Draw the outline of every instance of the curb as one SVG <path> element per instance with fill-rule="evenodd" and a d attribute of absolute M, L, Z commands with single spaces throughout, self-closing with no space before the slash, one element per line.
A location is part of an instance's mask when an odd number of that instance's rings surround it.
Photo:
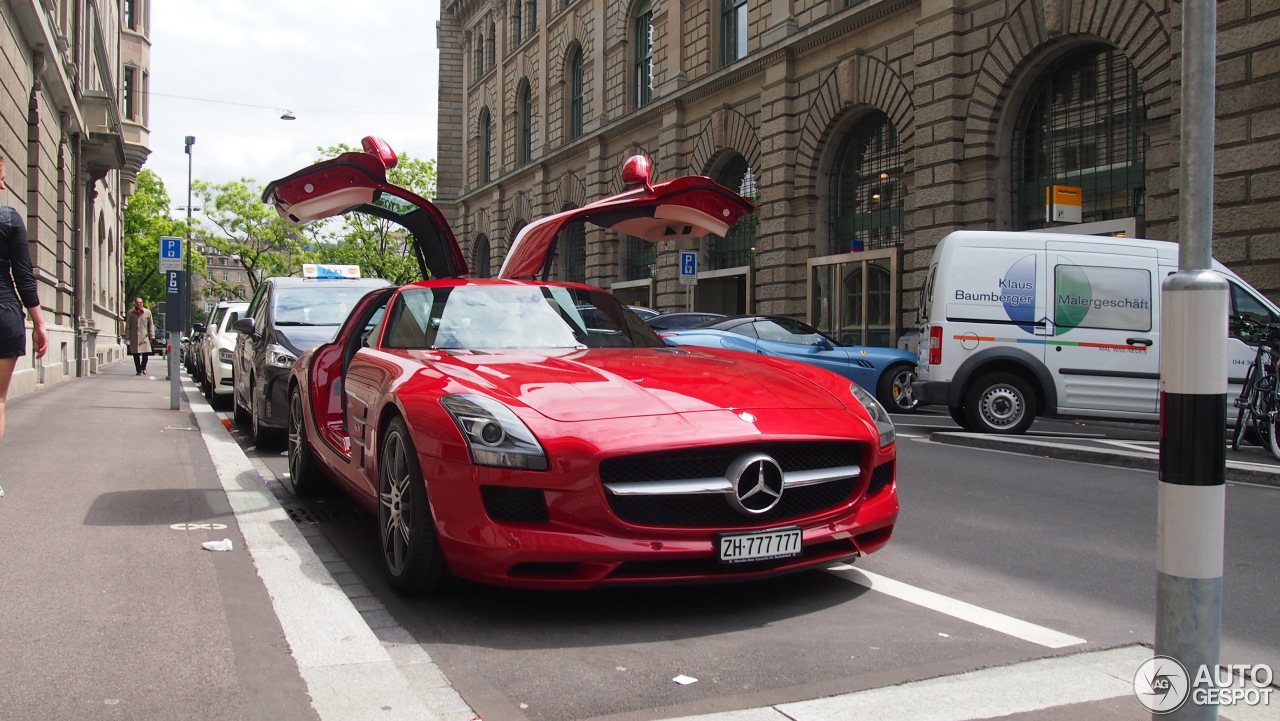
<path fill-rule="evenodd" d="M 1159 456 L 1120 450 L 1108 450 L 1069 444 L 1027 440 L 1023 438 L 974 433 L 934 432 L 929 435 L 930 442 L 959 446 L 1001 451 L 1088 463 L 1111 465 L 1120 467 L 1159 472 Z M 1225 481 L 1280 487 L 1280 468 L 1228 461 L 1225 470 Z"/>

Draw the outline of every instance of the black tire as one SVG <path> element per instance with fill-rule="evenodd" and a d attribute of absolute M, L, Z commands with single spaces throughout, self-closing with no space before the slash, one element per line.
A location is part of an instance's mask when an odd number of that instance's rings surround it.
<path fill-rule="evenodd" d="M 1236 422 L 1232 434 L 1230 446 L 1234 450 L 1238 450 L 1241 442 L 1247 431 L 1246 426 L 1251 425 L 1252 418 L 1249 409 L 1253 401 L 1253 396 L 1256 392 L 1254 386 L 1257 363 L 1249 365 L 1241 394 L 1235 401 L 1238 408 Z"/>
<path fill-rule="evenodd" d="M 417 595 L 444 590 L 452 586 L 455 580 L 441 552 L 426 489 L 415 448 L 403 420 L 398 417 L 391 421 L 383 435 L 379 456 L 378 492 L 379 496 L 378 520 L 380 542 L 389 583 L 399 592 L 409 595 Z"/>
<path fill-rule="evenodd" d="M 251 382 L 249 398 L 251 410 L 250 415 L 250 431 L 251 439 L 255 446 L 262 448 L 272 447 L 278 444 L 280 439 L 280 432 L 276 429 L 268 428 L 261 423 L 261 415 L 258 405 L 255 401 L 256 389 Z"/>
<path fill-rule="evenodd" d="M 310 447 L 300 389 L 296 387 L 291 390 L 289 409 L 288 452 L 288 465 L 289 473 L 286 479 L 286 484 L 294 495 L 300 497 L 318 495 L 327 485 Z"/>
<path fill-rule="evenodd" d="M 233 388 L 232 399 L 233 419 L 235 424 L 246 429 L 250 427 L 252 419 L 251 414 L 241 405 L 238 392 L 235 390 L 238 386 L 237 380 L 233 373 Z"/>
<path fill-rule="evenodd" d="M 1015 435 L 1025 433 L 1032 423 L 1038 410 L 1035 397 L 1029 384 L 1022 378 L 1011 373 L 998 372 L 980 377 L 969 387 L 964 406 L 968 429 L 978 432 Z"/>
<path fill-rule="evenodd" d="M 963 407 L 954 407 L 948 406 L 947 410 L 952 420 L 962 429 L 969 430 L 969 422 L 965 414 L 965 411 Z"/>
<path fill-rule="evenodd" d="M 915 411 L 918 406 L 918 402 L 915 398 L 912 391 L 912 383 L 915 377 L 915 368 L 908 364 L 898 364 L 889 367 L 882 373 L 877 385 L 876 399 L 891 413 L 910 413 Z"/>
<path fill-rule="evenodd" d="M 206 377 L 200 383 L 201 392 L 209 402 L 213 406 L 215 397 L 213 390 L 212 382 Z"/>

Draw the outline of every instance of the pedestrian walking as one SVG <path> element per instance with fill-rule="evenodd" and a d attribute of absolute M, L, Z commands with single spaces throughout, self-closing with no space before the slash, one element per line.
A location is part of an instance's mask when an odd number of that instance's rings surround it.
<path fill-rule="evenodd" d="M 11 381 L 18 359 L 27 355 L 24 307 L 32 323 L 32 342 L 36 358 L 43 357 L 47 349 L 48 335 L 43 318 L 30 256 L 27 233 L 21 214 L 13 207 L 0 204 L 0 438 L 3 437 L 5 422 L 5 404 Z M 0 191 L 5 189 L 5 159 L 0 155 Z"/>
<path fill-rule="evenodd" d="M 142 297 L 137 297 L 134 301 L 134 308 L 126 312 L 126 328 L 125 341 L 134 360 L 136 375 L 146 375 L 149 356 L 152 352 L 152 345 L 155 341 L 155 331 L 153 319 L 150 311 L 145 306 Z"/>

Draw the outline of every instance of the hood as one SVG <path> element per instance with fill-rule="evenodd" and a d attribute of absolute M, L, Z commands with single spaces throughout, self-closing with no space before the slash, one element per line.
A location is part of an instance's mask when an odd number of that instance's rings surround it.
<path fill-rule="evenodd" d="M 467 275 L 468 268 L 459 244 L 443 214 L 434 204 L 409 190 L 388 182 L 385 171 L 396 166 L 399 158 L 382 139 L 369 136 L 362 140 L 363 151 L 343 153 L 335 158 L 317 163 L 268 184 L 262 195 L 263 202 L 273 206 L 287 223 L 298 225 L 355 211 L 389 220 L 403 227 L 413 240 L 413 249 L 424 278 L 449 278 Z"/>
<path fill-rule="evenodd" d="M 750 363 L 735 362 L 695 352 L 655 349 L 648 353 L 610 349 L 567 350 L 561 354 L 536 354 L 525 351 L 491 354 L 460 354 L 434 366 L 458 380 L 493 395 L 511 397 L 549 418 L 566 422 L 677 414 L 712 410 L 793 409 L 840 409 L 846 406 L 828 391 L 800 377 Z"/>
<path fill-rule="evenodd" d="M 557 236 L 572 222 L 583 221 L 654 242 L 714 234 L 723 237 L 731 226 L 755 209 L 752 203 L 733 191 L 704 176 L 685 176 L 654 185 L 650 184 L 650 163 L 644 156 L 632 156 L 623 167 L 622 181 L 633 189 L 583 206 L 531 222 L 518 233 L 498 274 L 500 278 L 536 277 L 549 269 Z"/>
<path fill-rule="evenodd" d="M 300 356 L 308 350 L 324 343 L 328 343 L 334 339 L 341 326 L 335 325 L 327 325 L 323 326 L 290 326 L 278 327 L 274 328 L 275 341 L 289 350 L 296 356 Z"/>

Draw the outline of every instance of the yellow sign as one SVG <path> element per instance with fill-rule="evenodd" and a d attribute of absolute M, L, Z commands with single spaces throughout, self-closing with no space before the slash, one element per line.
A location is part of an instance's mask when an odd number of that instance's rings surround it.
<path fill-rule="evenodd" d="M 1061 185 L 1046 186 L 1046 222 L 1077 223 L 1082 222 L 1082 209 L 1083 195 L 1082 188 L 1078 187 Z"/>

